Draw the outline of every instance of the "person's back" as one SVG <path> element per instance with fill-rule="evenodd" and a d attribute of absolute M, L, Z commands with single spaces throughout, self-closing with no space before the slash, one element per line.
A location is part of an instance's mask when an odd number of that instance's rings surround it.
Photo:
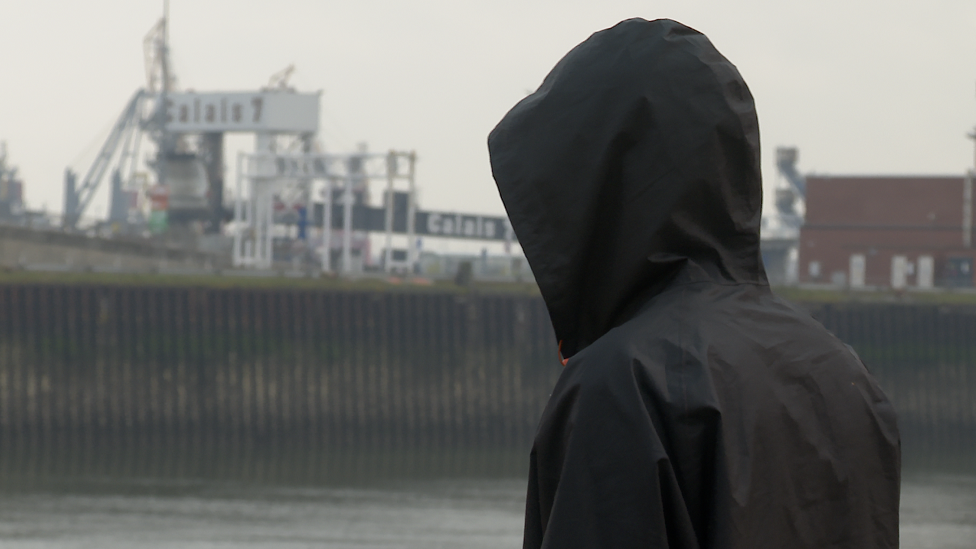
<path fill-rule="evenodd" d="M 567 364 L 543 416 L 532 454 L 526 513 L 525 547 L 750 547 L 898 547 L 899 449 L 894 413 L 880 389 L 852 351 L 806 315 L 772 295 L 761 265 L 758 235 L 761 196 L 757 126 L 752 98 L 737 71 L 697 32 L 670 21 L 630 20 L 590 38 L 562 59 L 537 92 L 512 109 L 489 137 L 493 171 L 505 205 L 547 304 Z"/>

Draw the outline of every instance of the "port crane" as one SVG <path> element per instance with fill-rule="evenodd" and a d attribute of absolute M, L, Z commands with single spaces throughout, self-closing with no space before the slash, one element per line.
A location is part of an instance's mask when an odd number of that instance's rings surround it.
<path fill-rule="evenodd" d="M 121 187 L 122 174 L 126 174 L 126 180 L 131 180 L 137 167 L 142 128 L 140 112 L 145 93 L 141 88 L 135 92 L 114 124 L 110 133 L 100 149 L 93 163 L 79 183 L 76 175 L 70 168 L 65 171 L 65 186 L 63 227 L 71 229 L 76 228 L 83 214 L 90 204 L 100 184 L 116 158 L 117 162 L 112 170 L 113 187 Z M 113 195 L 110 218 L 116 213 L 118 199 Z"/>
<path fill-rule="evenodd" d="M 199 222 L 204 232 L 219 233 L 229 214 L 223 203 L 224 171 L 223 149 L 225 133 L 254 133 L 256 149 L 267 153 L 277 150 L 276 141 L 278 135 L 296 135 L 304 151 L 310 150 L 319 122 L 319 93 L 300 93 L 288 84 L 295 67 L 290 66 L 272 76 L 267 86 L 255 91 L 233 92 L 209 92 L 179 91 L 169 58 L 167 9 L 143 40 L 146 75 L 146 86 L 136 91 L 116 121 L 91 166 L 81 179 L 71 169 L 65 172 L 63 226 L 74 230 L 106 176 L 111 173 L 112 186 L 109 222 L 128 222 L 134 193 L 145 191 L 153 203 L 150 224 L 153 230 Z M 150 189 L 138 184 L 141 144 L 145 137 L 154 143 L 156 152 L 145 164 L 155 172 L 157 184 Z"/>
<path fill-rule="evenodd" d="M 112 191 L 110 199 L 109 221 L 126 221 L 128 201 L 122 191 L 124 187 L 131 187 L 138 167 L 140 150 L 143 134 L 147 135 L 156 142 L 162 156 L 171 150 L 174 144 L 172 138 L 166 134 L 162 106 L 176 82 L 168 61 L 168 14 L 164 7 L 164 15 L 150 30 L 143 41 L 147 87 L 138 89 L 132 96 L 118 117 L 92 164 L 79 183 L 76 173 L 69 168 L 65 170 L 63 227 L 75 230 L 108 172 L 112 173 Z M 149 103 L 153 103 L 149 117 L 143 115 Z M 163 169 L 164 163 L 159 163 L 159 169 Z"/>

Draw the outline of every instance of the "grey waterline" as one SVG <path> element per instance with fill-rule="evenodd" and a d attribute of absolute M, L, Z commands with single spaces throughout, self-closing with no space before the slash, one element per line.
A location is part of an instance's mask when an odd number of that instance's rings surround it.
<path fill-rule="evenodd" d="M 0 546 L 13 549 L 107 547 L 161 548 L 176 547 L 209 548 L 223 547 L 434 548 L 440 547 L 491 548 L 518 547 L 520 543 L 524 480 L 516 478 L 452 478 L 388 481 L 369 487 L 281 487 L 216 481 L 167 479 L 130 479 L 120 482 L 104 479 L 91 479 L 66 490 L 22 490 L 0 496 Z M 903 548 L 970 548 L 976 538 L 976 475 L 911 474 L 903 483 L 902 540 Z"/>
<path fill-rule="evenodd" d="M 363 450 L 314 448 L 255 441 L 215 440 L 184 445 L 166 441 L 114 445 L 106 443 L 54 444 L 6 444 L 0 455 L 0 547 L 13 549 L 66 548 L 282 548 L 301 547 L 354 548 L 497 548 L 520 547 L 527 453 L 524 449 L 431 449 Z M 906 470 L 903 486 L 902 541 L 903 548 L 971 548 L 976 537 L 976 470 L 954 467 L 925 467 Z"/>
<path fill-rule="evenodd" d="M 521 506 L 519 482 L 512 480 L 457 479 L 403 484 L 384 488 L 317 488 L 307 489 L 217 485 L 206 483 L 182 486 L 183 494 L 172 493 L 178 486 L 160 486 L 171 493 L 165 496 L 152 495 L 25 493 L 0 499 L 0 546 L 17 548 L 148 547 L 334 547 L 381 548 L 404 547 L 516 547 L 519 543 Z"/>

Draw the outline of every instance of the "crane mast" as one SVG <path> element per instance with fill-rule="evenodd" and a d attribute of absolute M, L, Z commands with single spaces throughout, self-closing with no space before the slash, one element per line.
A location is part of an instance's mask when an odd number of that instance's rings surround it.
<path fill-rule="evenodd" d="M 121 204 L 121 190 L 125 182 L 132 182 L 138 163 L 143 131 L 157 143 L 158 153 L 155 165 L 159 182 L 165 181 L 166 162 L 161 160 L 175 149 L 175 141 L 165 130 L 167 95 L 175 85 L 175 79 L 169 66 L 168 51 L 168 2 L 164 2 L 164 16 L 150 30 L 143 42 L 146 71 L 147 87 L 136 91 L 117 119 L 94 161 L 80 181 L 77 174 L 66 168 L 64 183 L 64 214 L 62 223 L 65 228 L 76 229 L 107 173 L 112 172 L 112 196 L 110 210 L 110 218 L 115 221 L 124 216 L 124 208 Z M 151 98 L 154 102 L 150 116 L 143 118 L 144 106 Z M 115 160 L 115 167 L 109 170 Z"/>
<path fill-rule="evenodd" d="M 796 206 L 805 202 L 806 192 L 806 186 L 805 179 L 795 167 L 798 160 L 798 149 L 794 147 L 777 147 L 776 152 L 776 163 L 779 174 L 787 181 L 787 187 L 777 189 L 775 202 L 779 219 L 787 228 L 798 230 L 803 223 L 803 217 Z"/>
<path fill-rule="evenodd" d="M 66 170 L 65 183 L 65 204 L 63 224 L 66 228 L 76 228 L 81 217 L 89 205 L 112 161 L 117 155 L 120 143 L 124 143 L 124 150 L 121 156 L 122 161 L 132 156 L 130 147 L 133 141 L 133 134 L 140 131 L 139 107 L 143 98 L 143 90 L 136 91 L 114 124 L 110 133 L 92 164 L 79 185 L 75 175 L 70 169 Z"/>

